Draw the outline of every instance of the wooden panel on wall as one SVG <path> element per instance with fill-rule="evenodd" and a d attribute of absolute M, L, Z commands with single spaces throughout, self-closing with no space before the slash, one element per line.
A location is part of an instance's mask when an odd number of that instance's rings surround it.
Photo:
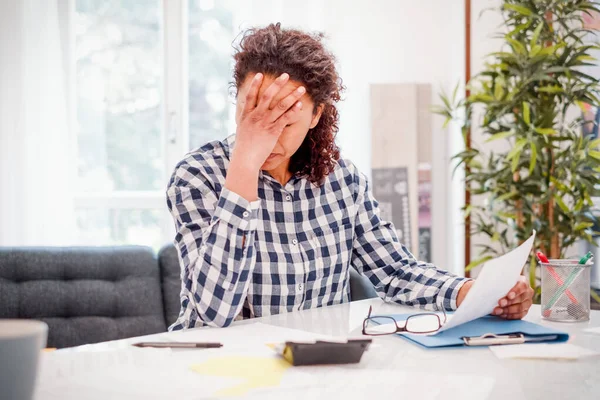
<path fill-rule="evenodd" d="M 432 150 L 433 146 L 432 129 L 432 113 L 431 109 L 432 103 L 432 88 L 430 84 L 417 84 L 417 135 L 418 157 L 418 164 L 432 164 Z"/>
<path fill-rule="evenodd" d="M 433 238 L 432 209 L 433 205 L 432 198 L 433 193 L 432 182 L 433 176 L 432 172 L 433 162 L 433 134 L 431 104 L 432 104 L 432 87 L 428 84 L 417 84 L 417 111 L 418 115 L 417 122 L 418 169 L 418 247 L 419 245 L 418 258 L 423 261 L 433 262 L 432 245 Z M 437 229 L 444 229 L 444 224 L 443 226 Z"/>
<path fill-rule="evenodd" d="M 431 163 L 431 117 L 429 110 L 431 99 L 431 85 L 405 84 L 372 84 L 371 89 L 372 162 L 374 178 L 377 169 L 389 169 L 399 167 L 406 167 L 408 179 L 408 198 L 410 214 L 410 241 L 403 239 L 404 244 L 408 246 L 413 254 L 418 255 L 418 166 L 420 158 L 424 158 L 423 162 Z"/>

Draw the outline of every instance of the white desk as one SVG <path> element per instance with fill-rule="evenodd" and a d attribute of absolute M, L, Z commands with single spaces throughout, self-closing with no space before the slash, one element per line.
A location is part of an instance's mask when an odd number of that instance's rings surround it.
<path fill-rule="evenodd" d="M 600 358 L 589 358 L 571 362 L 531 360 L 499 360 L 486 348 L 453 348 L 429 350 L 395 336 L 375 338 L 373 347 L 363 357 L 361 364 L 376 369 L 394 369 L 419 373 L 423 375 L 457 373 L 491 376 L 495 379 L 493 391 L 489 398 L 502 400 L 533 399 L 563 399 L 598 398 L 600 394 Z M 303 311 L 237 322 L 236 324 L 250 324 L 256 322 L 335 336 L 354 336 L 360 333 L 360 327 L 370 305 L 374 306 L 374 313 L 412 313 L 415 309 L 392 304 L 386 304 L 377 298 L 342 305 Z M 526 320 L 566 331 L 570 334 L 570 342 L 600 352 L 600 335 L 582 332 L 587 328 L 600 326 L 600 311 L 592 311 L 591 321 L 582 323 L 552 323 L 541 319 L 539 306 L 533 306 Z M 78 347 L 76 351 L 95 351 L 105 349 L 125 348 L 142 339 L 141 337 Z M 143 341 L 159 338 L 164 341 L 168 334 L 163 334 L 144 336 Z M 402 391 L 399 387 L 398 394 L 401 398 Z"/>

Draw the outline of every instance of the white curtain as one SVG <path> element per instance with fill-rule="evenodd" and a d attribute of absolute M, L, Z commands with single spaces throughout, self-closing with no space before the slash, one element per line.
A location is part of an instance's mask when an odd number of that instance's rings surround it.
<path fill-rule="evenodd" d="M 61 245 L 72 244 L 74 240 L 74 212 L 71 192 L 76 172 L 74 157 L 74 136 L 69 131 L 68 95 L 66 80 L 64 47 L 67 43 L 61 39 L 61 31 L 66 25 L 59 20 L 59 0 L 20 0 L 16 1 L 0 1 L 0 246 L 47 245 Z"/>

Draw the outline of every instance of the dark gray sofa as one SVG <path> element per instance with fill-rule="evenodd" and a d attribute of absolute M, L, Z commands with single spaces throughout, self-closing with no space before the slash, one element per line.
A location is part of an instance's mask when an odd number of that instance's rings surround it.
<path fill-rule="evenodd" d="M 167 327 L 176 320 L 179 312 L 179 299 L 180 285 L 178 257 L 174 245 L 167 245 L 161 249 L 157 256 L 150 248 L 138 246 L 100 247 L 70 247 L 66 248 L 44 247 L 0 248 L 0 318 L 29 318 L 42 320 L 49 324 L 48 347 L 62 348 L 166 331 Z M 370 282 L 351 269 L 351 295 L 353 301 L 377 296 Z"/>

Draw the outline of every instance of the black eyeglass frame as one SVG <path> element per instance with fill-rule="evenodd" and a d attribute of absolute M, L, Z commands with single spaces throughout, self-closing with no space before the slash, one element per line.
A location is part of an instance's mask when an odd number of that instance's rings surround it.
<path fill-rule="evenodd" d="M 435 332 L 439 330 L 445 324 L 446 320 L 446 312 L 442 307 L 443 317 L 443 323 L 438 314 L 434 313 L 420 313 L 411 315 L 406 319 L 403 327 L 398 326 L 398 321 L 392 317 L 386 316 L 371 317 L 372 309 L 370 305 L 368 314 L 366 318 L 364 319 L 363 324 L 362 334 L 369 336 L 381 336 L 388 335 L 405 332 L 415 334 L 426 334 Z M 438 328 L 430 331 L 423 331 L 417 332 L 406 329 L 406 326 L 408 326 L 408 322 L 411 318 L 418 317 L 426 316 L 427 315 L 431 315 L 436 317 L 438 321 Z M 375 333 L 366 333 L 366 327 L 369 320 L 375 321 L 376 318 L 379 321 L 383 319 L 388 319 L 394 322 L 396 329 L 394 332 Z M 381 323 L 376 323 L 377 325 L 381 325 Z"/>

